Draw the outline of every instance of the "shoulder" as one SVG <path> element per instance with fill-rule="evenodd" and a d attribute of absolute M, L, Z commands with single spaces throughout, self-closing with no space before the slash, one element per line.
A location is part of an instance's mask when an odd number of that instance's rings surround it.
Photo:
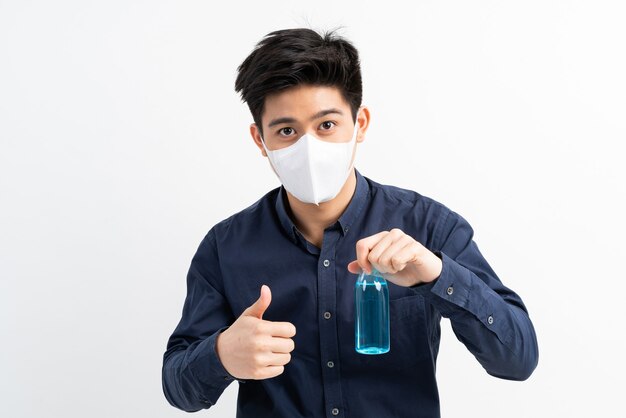
<path fill-rule="evenodd" d="M 279 186 L 269 191 L 255 202 L 235 213 L 219 221 L 208 231 L 207 236 L 214 241 L 220 241 L 233 234 L 244 234 L 254 230 L 268 221 L 268 217 L 274 216 L 276 199 L 280 188 Z"/>
<path fill-rule="evenodd" d="M 470 226 L 465 219 L 446 204 L 432 196 L 410 189 L 393 185 L 379 183 L 366 177 L 372 194 L 372 204 L 383 209 L 383 213 L 391 219 L 395 218 L 399 213 L 402 217 L 402 224 L 412 226 L 416 231 L 426 230 L 432 238 L 432 244 L 435 246 L 444 241 L 450 230 L 459 225 Z"/>
<path fill-rule="evenodd" d="M 433 197 L 414 190 L 393 185 L 379 183 L 367 177 L 365 177 L 369 184 L 373 200 L 380 200 L 394 207 L 408 207 L 415 210 L 428 213 L 436 217 L 447 216 L 451 210 L 443 203 Z"/>

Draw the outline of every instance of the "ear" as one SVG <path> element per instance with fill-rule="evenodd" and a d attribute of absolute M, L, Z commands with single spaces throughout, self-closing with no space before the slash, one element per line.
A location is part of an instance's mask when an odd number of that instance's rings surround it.
<path fill-rule="evenodd" d="M 260 132 L 258 127 L 256 123 L 252 123 L 249 128 L 251 136 L 256 145 L 261 151 L 263 156 L 267 158 L 267 154 L 263 145 Z"/>
<path fill-rule="evenodd" d="M 365 138 L 365 134 L 369 125 L 370 119 L 370 112 L 368 106 L 361 106 L 357 114 L 357 121 L 359 125 L 356 141 L 359 143 L 363 142 Z"/>

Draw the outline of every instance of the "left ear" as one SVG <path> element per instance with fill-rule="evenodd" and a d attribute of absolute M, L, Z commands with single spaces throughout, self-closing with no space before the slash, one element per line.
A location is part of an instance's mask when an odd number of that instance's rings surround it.
<path fill-rule="evenodd" d="M 360 106 L 357 115 L 357 121 L 359 126 L 358 129 L 356 141 L 359 143 L 364 141 L 366 132 L 369 125 L 370 119 L 370 112 L 368 106 Z"/>

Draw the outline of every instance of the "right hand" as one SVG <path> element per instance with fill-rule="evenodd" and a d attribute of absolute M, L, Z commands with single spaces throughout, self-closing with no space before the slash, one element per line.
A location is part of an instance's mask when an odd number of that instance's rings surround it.
<path fill-rule="evenodd" d="M 245 310 L 233 324 L 218 335 L 216 345 L 218 356 L 224 367 L 233 377 L 240 379 L 254 379 L 258 380 L 274 377 L 283 373 L 284 367 L 291 359 L 291 353 L 295 346 L 292 338 L 296 332 L 295 326 L 289 322 L 274 322 L 261 319 L 263 314 L 271 302 L 271 292 L 268 286 L 262 285 L 259 299 Z"/>

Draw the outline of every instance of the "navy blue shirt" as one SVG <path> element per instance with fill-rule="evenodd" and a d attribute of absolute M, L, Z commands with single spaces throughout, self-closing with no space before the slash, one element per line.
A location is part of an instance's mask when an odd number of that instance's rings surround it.
<path fill-rule="evenodd" d="M 357 180 L 355 191 L 346 209 L 334 224 L 325 229 L 321 249 L 307 241 L 293 223 L 283 185 L 273 189 L 252 205 L 214 225 L 202 240 L 191 262 L 186 280 L 187 292 L 180 321 L 170 337 L 163 357 L 162 382 L 165 397 L 171 405 L 188 412 L 211 408 L 229 384 L 238 381 L 237 417 L 263 418 L 296 417 L 440 417 L 440 409 L 435 370 L 440 338 L 440 319 L 449 318 L 455 334 L 490 375 L 509 380 L 526 380 L 539 362 L 535 331 L 520 296 L 504 285 L 481 254 L 473 238 L 473 230 L 467 220 L 443 204 L 417 192 L 378 183 L 364 176 L 355 168 Z M 442 272 L 434 282 L 404 288 L 389 282 L 390 352 L 380 355 L 365 355 L 355 352 L 354 285 L 357 276 L 347 270 L 347 264 L 356 259 L 356 243 L 359 239 L 397 227 L 443 259 Z M 291 359 L 279 376 L 263 380 L 239 380 L 230 376 L 219 360 L 215 346 L 216 336 L 233 323 L 243 311 L 257 300 L 262 284 L 268 284 L 273 300 L 263 316 L 263 320 L 292 322 L 297 329 Z"/>

